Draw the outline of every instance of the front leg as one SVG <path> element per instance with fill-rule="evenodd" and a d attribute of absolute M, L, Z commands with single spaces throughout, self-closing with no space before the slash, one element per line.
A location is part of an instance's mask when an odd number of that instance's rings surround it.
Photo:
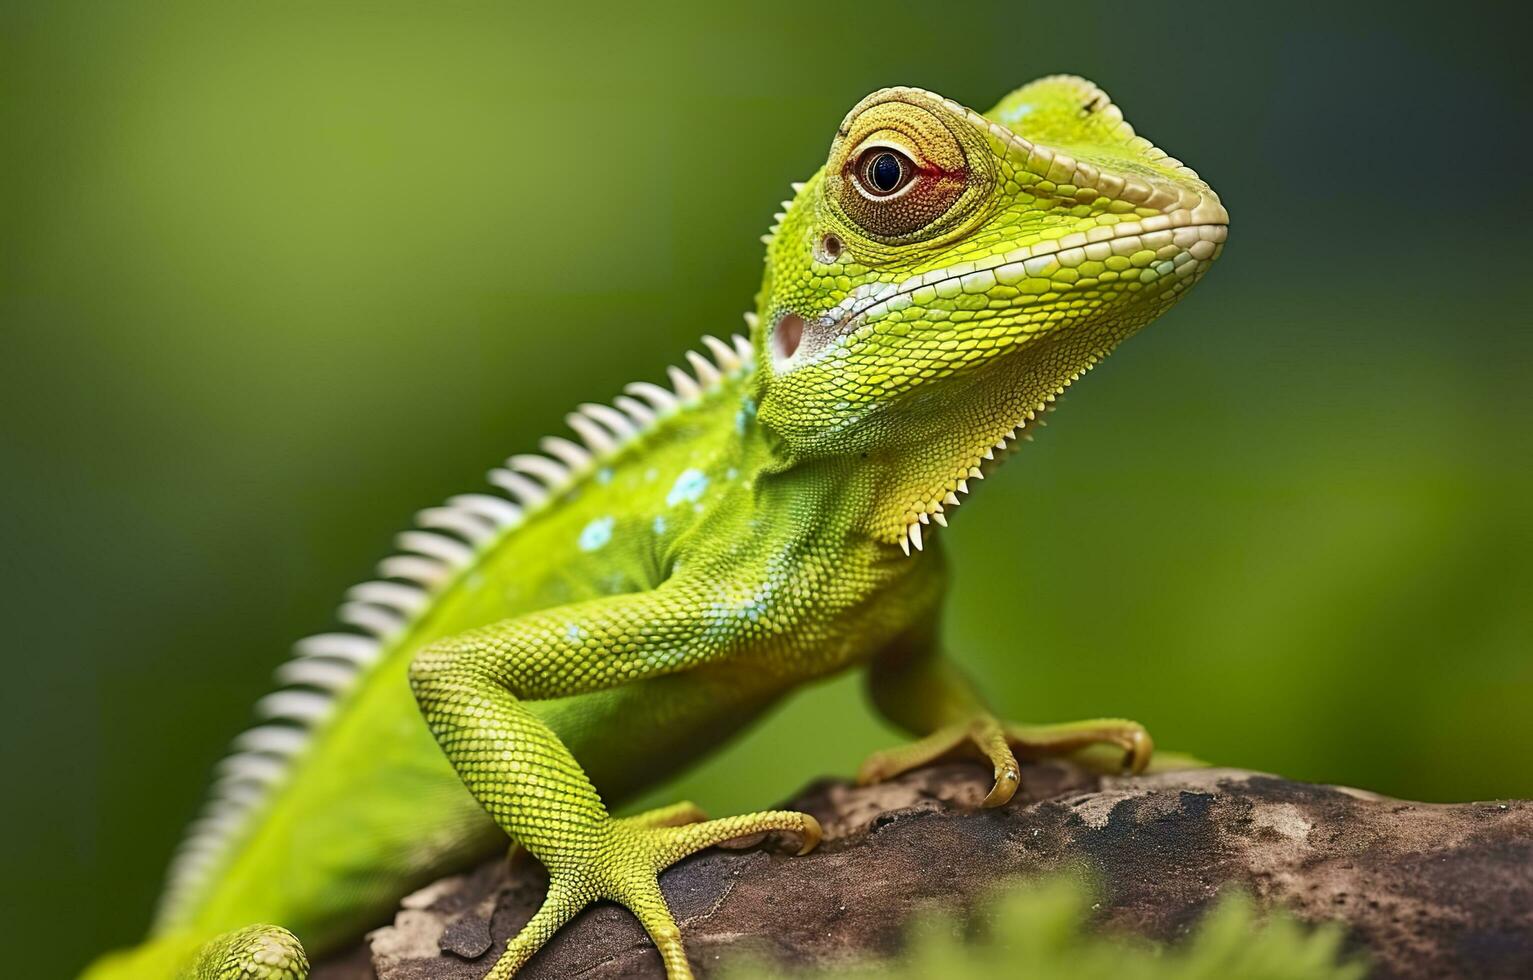
<path fill-rule="evenodd" d="M 1142 772 L 1149 762 L 1154 743 L 1142 725 L 1123 719 L 1101 719 L 1045 725 L 1009 724 L 996 719 L 956 666 L 936 652 L 935 643 L 926 638 L 905 640 L 876 658 L 869 667 L 868 684 L 873 703 L 887 719 L 921 737 L 917 741 L 871 755 L 859 770 L 859 782 L 877 782 L 943 759 L 977 752 L 993 765 L 995 784 L 981 805 L 992 807 L 1008 803 L 1020 784 L 1019 759 L 1068 756 L 1090 768 Z M 1093 750 L 1106 744 L 1122 752 L 1107 765 Z"/>
<path fill-rule="evenodd" d="M 487 976 L 501 980 L 514 974 L 557 929 L 593 900 L 609 899 L 633 910 L 655 943 L 672 980 L 692 977 L 677 926 L 658 885 L 658 872 L 688 854 L 724 840 L 768 830 L 790 830 L 800 834 L 807 852 L 819 839 L 819 825 L 807 814 L 776 811 L 675 826 L 672 813 L 614 820 L 582 768 L 555 733 L 523 702 L 599 692 L 641 679 L 679 672 L 738 653 L 747 638 L 730 635 L 705 618 L 709 603 L 701 591 L 670 583 L 650 592 L 599 599 L 527 615 L 432 644 L 415 656 L 410 680 L 430 728 L 465 784 L 505 831 L 547 866 L 551 883 L 543 906 L 511 943 Z"/>

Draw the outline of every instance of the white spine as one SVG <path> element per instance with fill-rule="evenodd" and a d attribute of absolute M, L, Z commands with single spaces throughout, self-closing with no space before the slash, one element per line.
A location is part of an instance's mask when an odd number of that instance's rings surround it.
<path fill-rule="evenodd" d="M 380 579 L 353 586 L 337 617 L 361 632 L 328 632 L 301 639 L 275 675 L 282 688 L 257 701 L 255 712 L 262 721 L 234 739 L 229 756 L 217 767 L 210 797 L 187 831 L 171 863 L 158 914 L 162 925 L 172 922 L 186 903 L 193 902 L 276 790 L 285 783 L 342 697 L 357 685 L 428 607 L 432 597 L 504 537 L 571 487 L 581 477 L 684 404 L 694 402 L 753 364 L 753 350 L 748 339 L 736 334 L 726 343 L 710 336 L 702 339 L 713 360 L 693 351 L 686 354 L 696 378 L 676 366 L 667 373 L 673 390 L 648 382 L 631 383 L 612 405 L 584 404 L 568 420 L 580 442 L 554 435 L 539 443 L 547 455 L 515 455 L 487 478 L 507 496 L 485 493 L 462 494 L 416 515 L 416 528 L 397 535 L 398 552 L 378 564 Z"/>

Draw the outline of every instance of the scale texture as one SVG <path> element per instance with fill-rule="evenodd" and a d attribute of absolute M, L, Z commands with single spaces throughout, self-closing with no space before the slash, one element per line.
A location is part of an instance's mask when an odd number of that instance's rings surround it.
<path fill-rule="evenodd" d="M 1221 251 L 1228 217 L 1216 194 L 1193 171 L 1137 135 L 1101 89 L 1079 78 L 1052 75 L 1013 92 L 985 115 L 918 88 L 884 88 L 855 105 L 834 132 L 824 168 L 795 189 L 766 238 L 766 267 L 747 337 L 706 340 L 662 386 L 639 382 L 608 404 L 585 403 L 568 417 L 572 437 L 552 437 L 489 475 L 498 492 L 465 494 L 422 512 L 373 580 L 353 588 L 338 613 L 345 629 L 302 641 L 278 675 L 285 687 L 257 703 L 262 722 L 238 738 L 173 863 L 150 940 L 93 967 L 92 980 L 244 976 L 260 967 L 248 949 L 327 951 L 356 938 L 414 888 L 514 843 L 552 875 L 547 899 L 486 975 L 508 978 L 589 903 L 610 899 L 635 914 L 675 980 L 692 975 L 681 929 L 657 882 L 661 870 L 691 853 L 746 833 L 784 831 L 811 850 L 821 828 L 800 811 L 766 811 L 709 821 L 687 804 L 618 819 L 609 810 L 705 754 L 802 684 L 848 669 L 866 668 L 875 708 L 918 739 L 869 758 L 860 776 L 876 782 L 959 752 L 983 756 L 994 776 L 983 806 L 1002 806 L 1018 788 L 1020 759 L 1104 750 L 1108 767 L 1141 771 L 1152 752 L 1148 733 L 1124 718 L 1032 726 L 1001 721 L 940 648 L 939 613 L 946 575 L 939 537 L 962 500 L 1065 390 L 1118 344 L 1184 297 Z"/>

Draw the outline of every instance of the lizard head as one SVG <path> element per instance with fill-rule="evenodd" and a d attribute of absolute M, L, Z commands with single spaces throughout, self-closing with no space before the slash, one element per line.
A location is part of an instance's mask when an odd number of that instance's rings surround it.
<path fill-rule="evenodd" d="M 838 128 L 824 168 L 801 186 L 768 237 L 767 266 L 752 337 L 759 366 L 755 395 L 760 423 L 789 461 L 844 457 L 871 460 L 879 474 L 875 537 L 920 548 L 922 524 L 942 522 L 972 478 L 1063 390 L 1123 340 L 1182 297 L 1207 269 L 1224 242 L 1227 215 L 1214 192 L 1189 169 L 1137 136 L 1102 90 L 1079 78 L 1052 75 L 1011 93 L 985 116 L 917 88 L 888 88 L 855 105 Z"/>

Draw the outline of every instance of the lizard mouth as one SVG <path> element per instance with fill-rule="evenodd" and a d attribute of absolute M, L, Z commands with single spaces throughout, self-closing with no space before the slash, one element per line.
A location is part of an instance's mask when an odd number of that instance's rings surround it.
<path fill-rule="evenodd" d="M 778 375 L 816 360 L 869 319 L 912 306 L 915 291 L 957 282 L 961 288 L 971 281 L 982 291 L 1000 282 L 1043 276 L 1060 267 L 1075 267 L 1086 261 L 1129 256 L 1148 250 L 1157 253 L 1152 266 L 1169 263 L 1163 274 L 1175 273 L 1181 266 L 1194 262 L 1193 268 L 1210 261 L 1227 236 L 1227 212 L 1215 200 L 1191 209 L 1074 233 L 1002 254 L 939 268 L 892 283 L 867 283 L 855 288 L 837 305 L 812 319 L 792 310 L 780 312 L 770 332 L 773 366 Z"/>
<path fill-rule="evenodd" d="M 1191 210 L 1116 224 L 1036 243 L 1023 249 L 935 269 L 894 283 L 867 283 L 855 288 L 838 305 L 812 319 L 790 310 L 779 314 L 770 332 L 773 367 L 779 375 L 815 360 L 834 346 L 836 340 L 855 331 L 869 319 L 910 307 L 915 291 L 928 287 L 940 289 L 954 281 L 966 287 L 971 278 L 981 292 L 1003 281 L 1045 276 L 1058 267 L 1074 267 L 1088 260 L 1104 260 L 1114 255 L 1126 258 L 1146 250 L 1157 253 L 1151 267 L 1167 263 L 1161 274 L 1175 274 L 1184 264 L 1193 263 L 1192 268 L 1210 261 L 1227 236 L 1227 215 L 1223 207 L 1213 202 Z M 1214 219 L 1193 221 L 1203 215 Z"/>
<path fill-rule="evenodd" d="M 1142 251 L 1174 250 L 1163 261 L 1175 261 L 1175 256 L 1185 254 L 1198 263 L 1208 262 L 1227 236 L 1227 212 L 1216 201 L 1207 201 L 1199 208 L 1106 226 L 1084 233 L 1077 232 L 1006 253 L 935 269 L 898 282 L 861 285 L 816 321 L 844 334 L 872 317 L 912 306 L 911 294 L 924 287 L 936 287 L 973 276 L 977 286 L 988 288 L 999 279 L 1042 276 L 1052 266 L 1074 267 L 1089 259 L 1103 259 L 1115 255 L 1126 257 Z"/>

